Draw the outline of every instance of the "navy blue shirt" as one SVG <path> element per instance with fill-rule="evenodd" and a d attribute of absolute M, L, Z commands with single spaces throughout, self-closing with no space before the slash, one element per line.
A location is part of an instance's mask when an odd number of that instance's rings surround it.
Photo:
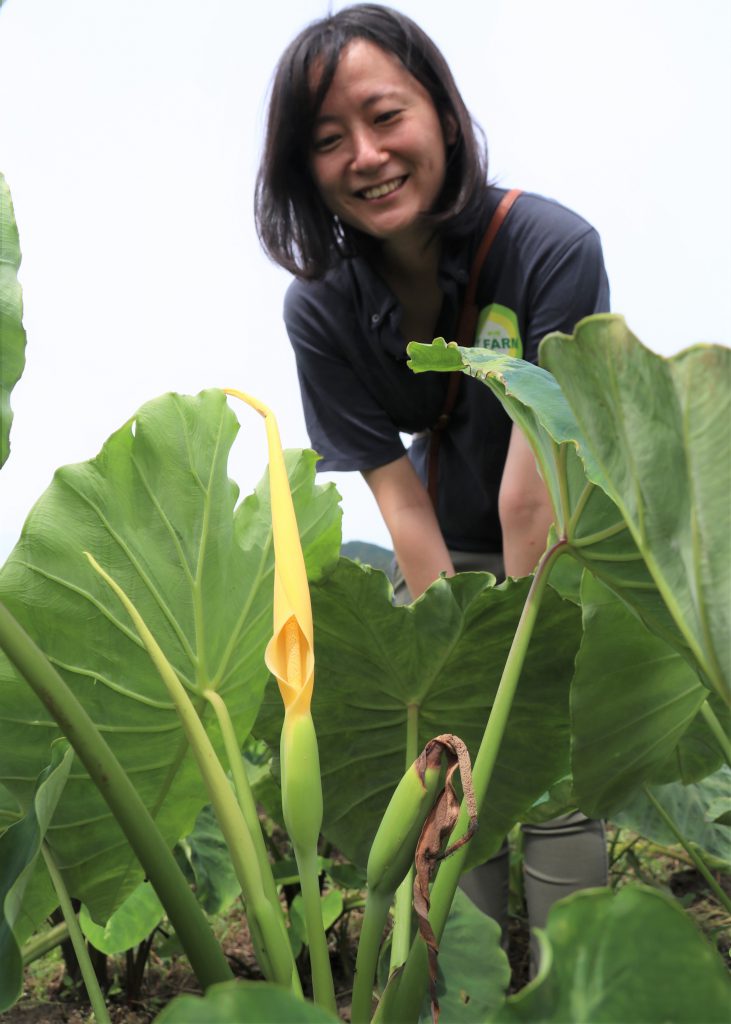
<path fill-rule="evenodd" d="M 358 256 L 344 259 L 319 281 L 295 280 L 286 293 L 284 321 L 295 353 L 306 422 L 312 446 L 322 457 L 318 470 L 367 470 L 395 461 L 406 452 L 399 433 L 417 434 L 433 426 L 443 408 L 448 374 L 414 374 L 407 368 L 406 339 L 400 332 L 401 308 L 390 288 L 366 259 Z M 598 234 L 586 221 L 554 201 L 526 193 L 519 197 L 498 233 L 480 277 L 477 293 L 479 315 L 475 344 L 506 351 L 536 363 L 539 341 L 552 330 L 570 333 L 583 316 L 609 310 L 609 291 Z M 464 376 L 454 411 L 440 447 L 438 517 L 447 545 L 460 551 L 502 551 L 497 501 L 512 423 L 493 394 L 480 382 Z M 470 238 L 443 242 L 438 281 L 444 297 L 435 335 L 452 340 L 473 257 L 504 190 L 489 187 L 483 214 Z M 426 481 L 428 436 L 414 438 L 408 453 L 422 481 Z"/>

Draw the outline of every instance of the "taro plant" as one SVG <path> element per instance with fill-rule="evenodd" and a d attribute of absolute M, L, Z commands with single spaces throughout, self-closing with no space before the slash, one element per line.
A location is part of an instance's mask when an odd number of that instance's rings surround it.
<path fill-rule="evenodd" d="M 9 190 L 4 177 L 0 172 L 0 468 L 9 456 L 9 440 L 12 417 L 10 394 L 21 375 L 24 367 L 26 338 L 22 322 L 22 293 L 17 277 L 21 259 L 17 226 Z"/>
<path fill-rule="evenodd" d="M 514 821 L 577 803 L 595 814 L 618 810 L 640 786 L 703 779 L 726 757 L 728 674 L 724 674 L 722 618 L 711 598 L 724 579 L 709 566 L 708 533 L 678 518 L 672 542 L 699 574 L 681 598 L 657 545 L 651 488 L 632 478 L 643 502 L 626 499 L 550 374 L 524 364 L 440 345 L 412 350 L 419 369 L 464 369 L 484 376 L 533 443 L 556 510 L 555 536 L 532 578 L 500 584 L 484 573 L 437 581 L 414 606 L 394 608 L 385 576 L 339 558 L 339 513 L 335 489 L 314 487 L 314 454 L 281 451 L 273 417 L 262 403 L 244 396 L 266 419 L 271 464 L 264 482 L 242 504 L 225 466 L 238 426 L 221 390 L 190 397 L 169 394 L 147 404 L 87 463 L 63 468 L 35 506 L 0 576 L 0 762 L 8 826 L 0 839 L 0 1000 L 8 1007 L 20 993 L 21 945 L 59 903 L 75 931 L 71 897 L 82 900 L 87 935 L 132 901 L 148 877 L 206 993 L 174 1001 L 159 1020 L 334 1020 L 336 1004 L 321 912 L 316 844 L 320 830 L 367 872 L 371 892 L 354 981 L 353 1020 L 370 1020 L 384 913 L 396 902 L 390 977 L 374 1013 L 382 1022 L 418 1020 L 426 988 L 439 994 L 446 1020 L 565 1020 L 606 1019 L 667 1019 L 724 1018 L 726 993 L 722 965 L 671 902 L 642 888 L 615 901 L 604 891 L 578 894 L 555 909 L 543 939 L 541 974 L 523 995 L 506 1000 L 507 966 L 496 927 L 455 891 L 461 870 L 491 852 Z M 273 985 L 237 983 L 171 850 L 211 803 L 241 889 L 259 965 Z M 317 1006 L 306 1002 L 240 752 L 251 730 L 280 749 L 283 812 L 296 857 Z M 461 762 L 465 803 L 456 825 L 432 828 L 445 745 Z M 628 966 L 636 952 L 620 925 L 630 905 L 638 943 L 657 927 L 666 939 L 657 949 L 657 978 L 649 988 Z M 596 933 L 610 961 L 622 954 L 629 978 L 620 988 L 582 970 Z M 708 458 L 695 459 L 696 427 L 684 450 L 695 493 L 710 493 Z M 418 929 L 414 942 L 408 871 L 416 854 Z M 623 330 L 619 321 L 599 318 L 577 331 Z M 86 970 L 97 1019 L 106 1019 L 103 998 Z M 21 308 L 16 300 L 7 337 L 16 350 Z M 473 752 L 472 785 L 462 742 Z M 682 958 L 694 964 L 690 977 L 677 970 Z M 666 438 L 659 432 L 644 443 L 661 447 Z M 693 501 L 683 507 L 700 521 Z"/>

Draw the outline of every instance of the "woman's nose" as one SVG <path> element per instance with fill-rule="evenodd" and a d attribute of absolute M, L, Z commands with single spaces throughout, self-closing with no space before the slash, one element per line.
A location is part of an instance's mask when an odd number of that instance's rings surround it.
<path fill-rule="evenodd" d="M 375 133 L 367 130 L 362 130 L 353 134 L 353 145 L 352 166 L 355 171 L 366 172 L 378 168 L 389 158 L 383 150 Z"/>

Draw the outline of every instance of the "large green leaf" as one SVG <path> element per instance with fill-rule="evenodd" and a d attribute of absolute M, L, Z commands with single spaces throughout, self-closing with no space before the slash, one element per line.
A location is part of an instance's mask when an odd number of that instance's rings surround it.
<path fill-rule="evenodd" d="M 51 763 L 40 775 L 33 799 L 26 815 L 7 830 L 0 838 L 0 1013 L 16 1002 L 22 989 L 23 961 L 15 929 L 26 888 L 40 859 L 41 845 L 66 784 L 74 755 L 72 750 L 65 744 L 55 744 L 53 750 Z"/>
<path fill-rule="evenodd" d="M 731 822 L 724 823 L 721 819 L 731 808 L 731 770 L 725 765 L 717 772 L 700 782 L 685 786 L 679 783 L 653 787 L 651 792 L 678 828 L 688 840 L 731 867 Z M 677 839 L 646 795 L 640 790 L 611 817 L 617 825 L 631 829 L 656 842 L 665 845 L 676 845 Z"/>
<path fill-rule="evenodd" d="M 0 172 L 0 468 L 9 455 L 9 437 L 12 418 L 10 403 L 10 393 L 20 377 L 24 368 L 26 336 L 22 323 L 22 294 L 17 274 L 21 259 L 18 235 L 10 193 L 4 177 Z"/>
<path fill-rule="evenodd" d="M 226 477 L 226 459 L 239 425 L 220 391 L 208 391 L 194 398 L 168 394 L 143 406 L 135 417 L 111 437 L 95 460 L 59 470 L 27 520 L 20 540 L 0 574 L 0 597 L 60 671 L 120 760 L 171 846 L 190 830 L 207 798 L 172 705 L 131 624 L 115 596 L 92 569 L 82 553 L 89 550 L 131 597 L 192 697 L 216 745 L 219 737 L 201 693 L 208 686 L 221 692 L 242 741 L 255 718 L 267 678 L 262 652 L 270 634 L 273 566 L 269 501 L 266 483 L 237 508 L 237 487 Z M 141 879 L 141 872 L 103 799 L 80 767 L 73 772 L 48 837 L 71 894 L 80 897 L 96 920 L 104 921 Z M 8 663 L 0 658 L 0 779 L 24 806 L 58 726 Z M 314 488 L 314 453 L 289 453 L 287 460 L 310 572 L 338 556 L 339 516 L 334 488 Z M 264 452 L 264 439 L 258 417 L 251 417 L 251 435 Z"/>
<path fill-rule="evenodd" d="M 688 662 L 662 640 L 648 632 L 632 612 L 606 587 L 585 571 L 581 589 L 584 630 L 571 692 L 573 786 L 580 807 L 592 817 L 604 817 L 621 808 L 633 791 L 645 781 L 694 781 L 717 769 L 722 756 L 699 711 L 709 694 Z M 718 708 L 720 717 L 726 722 L 725 708 Z"/>
<path fill-rule="evenodd" d="M 615 895 L 606 890 L 588 890 L 574 894 L 551 908 L 545 933 L 540 931 L 542 958 L 539 976 L 517 995 L 509 997 L 504 1007 L 492 1020 L 504 1024 L 519 1022 L 534 1024 L 662 1024 L 727 1024 L 731 999 L 731 985 L 719 955 L 675 902 L 654 889 L 626 886 Z"/>
<path fill-rule="evenodd" d="M 96 949 L 108 955 L 112 955 L 127 951 L 143 942 L 163 919 L 164 909 L 150 883 L 142 881 L 114 912 L 104 925 L 98 925 L 90 917 L 86 908 L 82 905 L 79 915 L 79 924 L 84 935 Z"/>
<path fill-rule="evenodd" d="M 729 557 L 731 473 L 728 444 L 731 415 L 731 349 L 713 345 L 698 345 L 666 360 L 648 349 L 630 332 L 622 318 L 603 315 L 580 321 L 573 336 L 550 334 L 541 344 L 541 360 L 558 380 L 595 459 L 600 466 L 606 490 L 622 512 L 655 582 L 705 681 L 731 704 L 731 629 L 729 613 L 731 586 L 731 561 Z"/>
<path fill-rule="evenodd" d="M 530 579 L 493 586 L 494 576 L 472 572 L 437 581 L 411 606 L 393 606 L 390 586 L 384 574 L 342 559 L 336 570 L 312 588 L 315 629 L 316 674 L 312 709 L 319 741 L 325 810 L 323 832 L 354 862 L 364 865 L 378 823 L 404 770 L 408 721 L 417 729 L 419 751 L 430 738 L 446 732 L 460 735 L 475 756 L 530 584 Z M 547 590 L 481 818 L 479 832 L 471 844 L 470 862 L 479 862 L 495 850 L 511 825 L 552 783 L 566 773 L 568 762 L 568 688 L 579 638 L 579 610 Z M 270 690 L 255 730 L 274 746 L 278 740 L 282 704 Z"/>
<path fill-rule="evenodd" d="M 175 998 L 155 1019 L 154 1024 L 230 1024 L 237 1021 L 264 1024 L 338 1024 L 338 1019 L 321 1007 L 297 997 L 288 990 L 271 983 L 259 982 L 234 981 L 213 985 L 207 990 L 204 996 L 182 995 Z"/>
<path fill-rule="evenodd" d="M 624 508 L 615 503 L 616 493 L 590 443 L 584 420 L 578 421 L 555 379 L 544 368 L 481 349 L 466 349 L 438 340 L 430 346 L 411 343 L 408 349 L 415 372 L 460 370 L 483 381 L 495 394 L 531 444 L 554 506 L 556 536 L 563 542 L 566 551 L 629 604 L 650 629 L 671 644 L 690 660 L 696 670 L 703 669 L 690 646 L 691 638 L 676 614 L 676 607 L 655 571 L 654 564 L 629 520 L 625 523 Z M 642 436 L 645 447 L 650 450 L 655 442 L 648 433 Z M 612 322 L 612 317 L 602 316 L 581 322 Z M 600 400 L 595 394 L 586 416 Z M 676 545 L 669 545 L 667 557 L 671 557 Z"/>

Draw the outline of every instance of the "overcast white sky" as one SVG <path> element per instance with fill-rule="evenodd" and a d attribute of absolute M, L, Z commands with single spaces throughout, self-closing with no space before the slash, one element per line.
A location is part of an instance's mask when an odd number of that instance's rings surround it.
<path fill-rule="evenodd" d="M 7 0 L 0 12 L 0 165 L 13 194 L 23 253 L 27 368 L 11 399 L 15 412 L 9 460 L 0 474 L 0 558 L 14 545 L 26 514 L 59 465 L 88 458 L 145 401 L 169 389 L 193 394 L 205 386 L 233 386 L 255 393 L 275 408 L 286 447 L 307 445 L 291 353 L 281 321 L 281 300 L 289 278 L 260 253 L 253 226 L 252 196 L 270 75 L 281 51 L 303 24 L 328 12 L 326 0 L 285 0 L 255 5 L 231 0 Z M 471 110 L 487 133 L 493 179 L 559 199 L 591 220 L 602 234 L 614 305 L 648 346 L 667 355 L 699 340 L 731 342 L 731 1 L 713 0 L 403 0 L 396 6 L 419 21 L 443 49 Z M 340 474 L 337 479 L 345 498 L 344 539 L 389 540 L 360 478 Z M 265 444 L 259 422 L 249 422 L 231 464 L 231 474 L 247 493 L 264 470 Z"/>

